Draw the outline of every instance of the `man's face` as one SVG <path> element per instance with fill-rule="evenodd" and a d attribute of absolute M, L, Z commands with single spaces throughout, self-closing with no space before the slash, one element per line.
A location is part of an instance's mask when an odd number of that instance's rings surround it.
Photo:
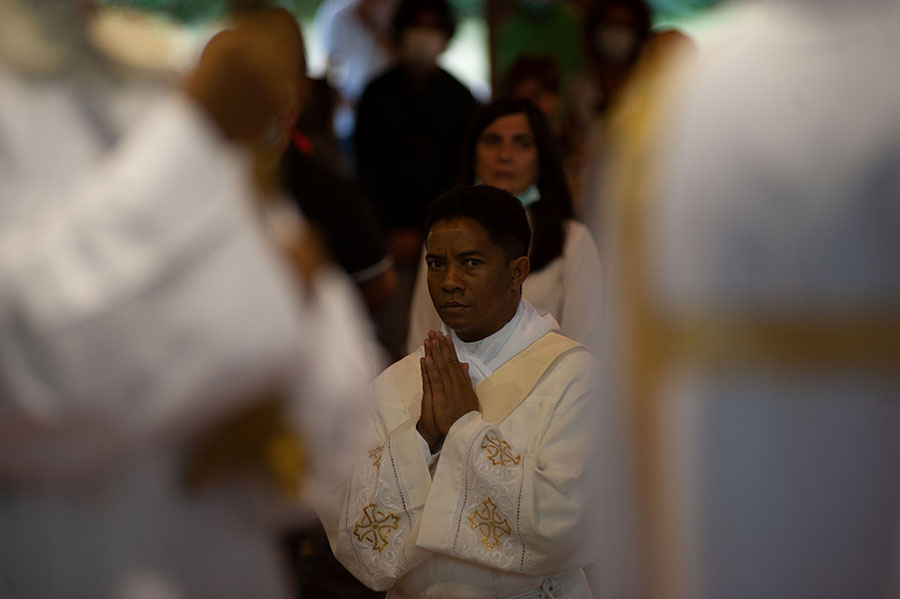
<path fill-rule="evenodd" d="M 497 331 L 513 317 L 519 301 L 521 285 L 528 273 L 528 259 L 524 256 L 510 261 L 506 259 L 502 248 L 491 240 L 486 230 L 477 222 L 468 218 L 454 218 L 436 222 L 430 229 L 426 241 L 427 282 L 432 302 L 442 321 L 464 341 L 479 340 Z"/>

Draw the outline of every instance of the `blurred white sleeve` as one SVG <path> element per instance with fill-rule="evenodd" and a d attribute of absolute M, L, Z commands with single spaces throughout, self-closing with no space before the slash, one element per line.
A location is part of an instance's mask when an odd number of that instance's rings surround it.
<path fill-rule="evenodd" d="M 8 94 L 0 103 L 0 209 L 6 217 L 0 223 L 0 479 L 57 480 L 99 467 L 160 435 L 176 435 L 203 424 L 233 408 L 295 358 L 300 326 L 293 294 L 249 210 L 247 164 L 222 141 L 191 102 L 176 94 L 155 106 L 111 148 L 97 151 L 92 160 L 73 155 L 70 164 L 41 163 L 45 176 L 37 176 L 35 142 L 15 133 L 18 122 L 38 124 L 55 115 L 65 130 L 57 131 L 61 143 L 71 143 L 72 136 L 85 136 L 85 154 L 98 147 L 62 102 L 62 115 L 33 108 L 45 97 L 35 94 L 35 102 L 9 82 L 0 80 Z M 47 153 L 58 152 L 47 138 Z"/>
<path fill-rule="evenodd" d="M 355 288 L 346 276 L 332 266 L 320 270 L 313 283 L 314 287 L 304 303 L 303 359 L 293 378 L 293 415 L 309 455 L 310 479 L 307 488 L 308 493 L 330 493 L 348 478 L 365 442 L 366 431 L 372 410 L 370 384 L 385 362 L 382 350 L 376 343 Z"/>

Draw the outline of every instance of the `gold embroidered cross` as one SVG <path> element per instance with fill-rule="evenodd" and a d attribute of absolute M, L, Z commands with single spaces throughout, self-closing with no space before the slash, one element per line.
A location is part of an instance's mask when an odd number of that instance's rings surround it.
<path fill-rule="evenodd" d="M 398 528 L 399 517 L 391 512 L 378 511 L 378 505 L 373 503 L 365 507 L 363 515 L 354 527 L 354 535 L 362 542 L 372 542 L 372 548 L 380 552 L 386 547 L 389 539 L 390 533 Z"/>
<path fill-rule="evenodd" d="M 473 529 L 478 529 L 480 533 L 484 535 L 481 541 L 486 544 L 489 550 L 499 545 L 502 536 L 511 534 L 511 529 L 507 520 L 501 517 L 497 512 L 497 507 L 489 497 L 482 502 L 484 509 L 480 511 L 477 507 L 469 517 Z"/>
<path fill-rule="evenodd" d="M 368 452 L 368 456 L 374 459 L 373 464 L 374 468 L 378 468 L 382 457 L 383 447 L 378 447 Z"/>
<path fill-rule="evenodd" d="M 518 454 L 514 455 L 511 446 L 504 440 L 498 438 L 485 435 L 481 444 L 482 448 L 487 449 L 487 457 L 494 466 L 504 465 L 508 463 L 518 465 L 520 464 L 521 458 Z"/>

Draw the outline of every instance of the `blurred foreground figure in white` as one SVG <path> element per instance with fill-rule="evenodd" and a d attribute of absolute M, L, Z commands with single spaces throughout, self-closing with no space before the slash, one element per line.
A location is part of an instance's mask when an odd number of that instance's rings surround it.
<path fill-rule="evenodd" d="M 604 453 L 625 463 L 620 480 L 608 479 L 605 488 L 626 490 L 603 507 L 608 523 L 600 586 L 612 597 L 735 599 L 898 597 L 900 592 L 900 271 L 900 84 L 892 62 L 900 50 L 900 14 L 894 2 L 794 2 L 775 6 L 761 29 L 701 58 L 696 68 L 665 81 L 681 91 L 663 99 L 659 92 L 618 121 L 617 178 L 603 222 L 604 259 L 615 284 L 607 330 L 617 329 L 601 359 L 626 432 Z M 640 539 L 630 564 L 624 552 L 632 538 Z"/>
<path fill-rule="evenodd" d="M 296 436 L 303 440 L 307 473 L 341 478 L 341 449 L 357 436 L 354 415 L 364 411 L 371 356 L 349 285 L 327 267 L 290 269 L 266 235 L 254 205 L 255 189 L 249 151 L 298 100 L 284 45 L 293 37 L 274 25 L 279 17 L 248 18 L 209 52 L 183 84 L 124 64 L 92 47 L 87 35 L 85 3 L 56 0 L 22 3 L 0 0 L 0 439 L 0 597 L 9 598 L 157 599 L 287 597 L 275 543 L 274 488 L 296 501 L 303 458 Z M 303 266 L 302 238 L 292 253 Z"/>

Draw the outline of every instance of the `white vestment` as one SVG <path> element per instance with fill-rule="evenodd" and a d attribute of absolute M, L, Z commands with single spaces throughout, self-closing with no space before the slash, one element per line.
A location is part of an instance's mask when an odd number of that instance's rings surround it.
<path fill-rule="evenodd" d="M 416 426 L 420 413 L 422 393 L 419 354 L 414 352 L 385 371 L 373 382 L 376 401 L 371 441 L 347 486 L 318 509 L 336 555 L 351 572 L 373 589 L 390 589 L 388 597 L 552 597 L 572 599 L 592 596 L 580 568 L 594 559 L 583 521 L 589 507 L 589 463 L 595 401 L 592 379 L 598 365 L 589 350 L 554 332 L 538 333 L 539 338 L 512 357 L 491 360 L 503 352 L 486 337 L 473 352 L 486 351 L 480 366 L 491 374 L 475 387 L 482 409 L 464 415 L 450 428 L 437 459 L 429 467 Z M 533 317 L 516 319 L 508 343 L 514 344 L 537 313 L 524 299 L 521 304 Z"/>
<path fill-rule="evenodd" d="M 9 598 L 159 599 L 277 597 L 287 596 L 270 520 L 257 486 L 236 483 L 189 494 L 185 487 L 184 471 L 191 437 L 260 395 L 261 386 L 277 385 L 291 397 L 290 416 L 318 415 L 353 436 L 353 418 L 339 412 L 354 401 L 365 401 L 366 372 L 359 354 L 366 348 L 344 283 L 324 274 L 304 304 L 253 214 L 249 162 L 223 140 L 194 104 L 178 93 L 145 95 L 142 86 L 102 77 L 80 78 L 65 72 L 33 76 L 11 73 L 0 63 L 0 564 L 0 597 Z M 325 471 L 318 442 L 327 434 L 307 429 L 313 472 Z M 331 384 L 340 359 L 340 385 Z"/>

